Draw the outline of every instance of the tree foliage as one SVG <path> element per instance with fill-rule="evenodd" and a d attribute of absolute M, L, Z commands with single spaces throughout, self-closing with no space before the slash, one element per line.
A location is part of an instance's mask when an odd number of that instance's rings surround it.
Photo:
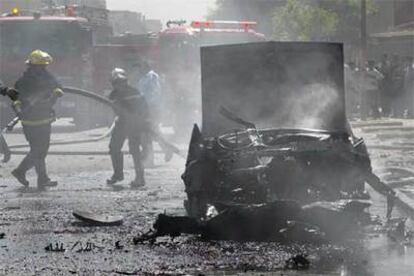
<path fill-rule="evenodd" d="M 279 40 L 301 40 L 306 41 L 313 40 L 346 41 L 352 43 L 358 41 L 360 26 L 360 16 L 361 0 L 320 0 L 316 1 L 294 0 L 287 0 L 283 7 L 274 9 L 272 21 L 273 27 L 273 38 Z M 369 15 L 375 13 L 375 7 L 372 0 L 367 0 L 367 11 Z"/>
<path fill-rule="evenodd" d="M 297 0 L 288 0 L 285 6 L 279 9 L 276 9 L 273 15 L 273 37 L 279 40 L 301 40 L 305 41 L 322 39 L 333 35 L 337 28 L 339 19 L 337 14 L 333 11 L 327 10 L 318 6 L 307 3 Z"/>

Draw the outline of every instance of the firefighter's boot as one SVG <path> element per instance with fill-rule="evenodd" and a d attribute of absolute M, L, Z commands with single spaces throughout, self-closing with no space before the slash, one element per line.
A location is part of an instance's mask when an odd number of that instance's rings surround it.
<path fill-rule="evenodd" d="M 46 179 L 38 179 L 38 188 L 41 189 L 48 187 L 55 187 L 59 184 L 58 183 L 57 181 L 52 181 L 52 180 L 48 178 Z"/>
<path fill-rule="evenodd" d="M 39 189 L 41 189 L 47 187 L 55 187 L 59 184 L 58 183 L 57 181 L 53 181 L 48 177 L 46 167 L 45 160 L 37 160 L 35 165 L 35 169 L 38 176 L 37 184 Z"/>
<path fill-rule="evenodd" d="M 25 172 L 20 171 L 19 169 L 16 169 L 11 172 L 11 173 L 17 180 L 19 183 L 26 187 L 30 186 L 29 185 L 29 181 L 26 178 Z"/>
<path fill-rule="evenodd" d="M 131 187 L 133 188 L 137 188 L 145 186 L 144 167 L 142 163 L 141 156 L 137 154 L 133 154 L 133 159 L 135 171 L 135 180 L 130 183 Z"/>
<path fill-rule="evenodd" d="M 18 182 L 21 184 L 26 187 L 30 186 L 29 185 L 29 181 L 26 178 L 26 172 L 33 167 L 34 163 L 33 159 L 28 156 L 26 156 L 22 161 L 18 167 L 10 173 L 18 180 Z"/>
<path fill-rule="evenodd" d="M 130 183 L 130 186 L 133 188 L 137 188 L 144 187 L 145 185 L 145 181 L 144 174 L 143 172 L 139 172 L 136 176 L 134 180 Z"/>
<path fill-rule="evenodd" d="M 112 153 L 111 155 L 111 159 L 113 167 L 114 173 L 111 178 L 106 181 L 108 185 L 112 185 L 124 179 L 123 166 L 123 154 L 116 154 Z"/>

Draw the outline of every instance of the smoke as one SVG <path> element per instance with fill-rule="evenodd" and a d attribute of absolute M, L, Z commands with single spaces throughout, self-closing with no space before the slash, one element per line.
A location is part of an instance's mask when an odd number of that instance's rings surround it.
<path fill-rule="evenodd" d="M 204 19 L 211 8 L 214 7 L 215 0 L 107 0 L 108 9 L 119 10 L 127 10 L 136 11 L 141 13 L 148 18 L 159 19 L 164 22 L 171 20 L 177 20 L 181 19 L 188 20 L 197 20 Z"/>
<path fill-rule="evenodd" d="M 345 130 L 345 105 L 343 83 L 343 70 L 341 45 L 337 44 L 315 43 L 281 43 L 269 42 L 252 44 L 205 48 L 202 58 L 203 68 L 203 131 L 215 135 L 239 127 L 233 123 L 221 118 L 217 111 L 220 106 L 225 106 L 240 117 L 255 124 L 260 128 L 312 128 L 330 130 Z"/>
<path fill-rule="evenodd" d="M 283 117 L 290 117 L 290 120 L 285 122 L 287 126 L 298 128 L 304 128 L 325 129 L 327 117 L 334 113 L 339 99 L 338 92 L 335 88 L 327 84 L 320 83 L 316 83 L 305 86 L 298 91 L 295 99 L 291 98 L 286 103 L 286 107 Z M 290 115 L 294 116 L 288 116 L 287 112 Z"/>

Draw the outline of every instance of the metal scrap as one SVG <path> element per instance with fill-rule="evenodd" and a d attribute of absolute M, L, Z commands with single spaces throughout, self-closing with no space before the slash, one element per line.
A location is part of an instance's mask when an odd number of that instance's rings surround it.
<path fill-rule="evenodd" d="M 93 252 L 96 249 L 103 249 L 103 247 L 97 246 L 95 243 L 91 242 L 86 242 L 85 247 L 84 244 L 83 245 L 82 241 L 78 241 L 71 247 L 71 251 L 73 251 L 77 253 L 89 252 Z"/>
<path fill-rule="evenodd" d="M 66 250 L 63 243 L 60 243 L 56 242 L 54 246 L 52 243 L 51 243 L 45 247 L 45 251 L 50 252 L 65 252 Z"/>
<path fill-rule="evenodd" d="M 308 260 L 306 255 L 299 254 L 294 256 L 285 261 L 285 269 L 301 270 L 305 270 L 309 269 L 310 265 L 310 261 Z"/>
<path fill-rule="evenodd" d="M 222 211 L 213 216 L 202 221 L 189 217 L 177 217 L 160 214 L 150 231 L 134 238 L 135 244 L 149 241 L 152 245 L 158 237 L 167 236 L 174 238 L 182 234 L 190 234 L 199 236 L 203 239 L 212 240 L 257 241 L 298 242 L 323 243 L 333 240 L 343 240 L 353 237 L 362 231 L 364 226 L 377 223 L 364 209 L 371 205 L 367 202 L 347 200 L 332 202 L 316 202 L 312 204 L 301 206 L 295 201 L 283 200 L 279 200 L 264 204 L 237 204 L 219 207 Z"/>

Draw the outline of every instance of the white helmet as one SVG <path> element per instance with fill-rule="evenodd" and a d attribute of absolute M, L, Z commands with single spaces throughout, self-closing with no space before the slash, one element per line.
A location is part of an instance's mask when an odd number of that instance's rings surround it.
<path fill-rule="evenodd" d="M 127 80 L 127 75 L 125 70 L 121 68 L 117 68 L 113 69 L 113 70 L 111 74 L 112 74 L 112 81 L 125 80 Z"/>

